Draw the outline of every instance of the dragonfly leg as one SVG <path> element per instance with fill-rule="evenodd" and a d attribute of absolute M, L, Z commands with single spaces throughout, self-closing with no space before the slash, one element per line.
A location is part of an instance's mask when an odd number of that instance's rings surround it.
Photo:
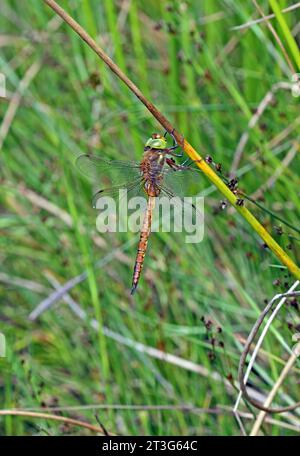
<path fill-rule="evenodd" d="M 166 153 L 171 155 L 175 157 L 181 158 L 183 155 L 183 151 L 182 151 L 178 154 L 177 154 L 171 151 L 178 149 L 176 148 L 180 147 L 177 145 L 170 148 L 166 149 L 165 148 Z"/>
<path fill-rule="evenodd" d="M 173 152 L 175 150 L 180 146 L 176 143 L 177 144 L 171 147 L 170 148 L 164 149 L 166 154 L 168 154 L 175 157 L 181 158 L 183 155 L 183 151 L 182 151 L 179 153 L 178 154 Z"/>
<path fill-rule="evenodd" d="M 174 170 L 176 170 L 177 165 L 178 166 L 175 161 L 174 159 L 170 158 L 166 158 L 166 162 L 168 166 Z"/>
<path fill-rule="evenodd" d="M 177 171 L 182 170 L 189 169 L 191 164 L 197 162 L 201 161 L 200 160 L 196 160 L 186 159 L 183 163 L 179 164 L 177 164 L 172 158 L 168 158 L 167 157 L 166 162 L 172 169 Z"/>
<path fill-rule="evenodd" d="M 166 155 L 169 155 L 180 158 L 183 156 L 183 152 L 177 154 L 172 151 L 176 149 L 180 146 L 178 144 L 176 145 L 169 148 L 161 149 L 156 149 L 156 151 L 158 151 Z"/>
<path fill-rule="evenodd" d="M 168 158 L 167 157 L 166 162 L 170 167 L 171 168 L 175 171 L 177 171 L 187 169 L 190 167 L 188 166 L 187 165 L 186 167 L 185 162 L 181 164 L 180 165 L 176 163 L 174 159 L 170 158 Z"/>
<path fill-rule="evenodd" d="M 167 129 L 164 134 L 165 139 L 167 135 L 168 134 L 170 134 L 171 138 L 172 136 L 173 142 L 173 146 L 178 146 L 176 139 L 174 136 L 174 133 L 175 129 L 174 127 L 171 133 L 169 133 L 168 132 Z"/>
<path fill-rule="evenodd" d="M 173 129 L 171 133 L 169 133 L 172 138 L 173 142 L 173 143 L 172 147 L 168 148 L 168 150 L 174 150 L 178 148 L 179 146 L 174 135 L 174 133 L 175 129 Z M 168 131 L 166 131 L 164 135 L 165 138 L 168 133 Z"/>
<path fill-rule="evenodd" d="M 179 158 L 183 156 L 183 151 L 180 152 L 182 153 L 176 154 L 173 151 L 180 147 L 178 144 L 174 135 L 175 128 L 174 128 L 171 133 L 169 133 L 173 140 L 173 146 L 169 148 L 165 149 L 164 148 L 165 153 L 169 154 L 176 157 L 180 157 Z M 165 138 L 168 133 L 168 131 L 166 131 L 164 135 Z M 183 141 L 183 136 L 182 139 Z"/>
<path fill-rule="evenodd" d="M 189 167 L 194 163 L 198 163 L 202 161 L 203 160 L 193 160 L 189 158 L 188 158 L 182 163 L 180 164 L 183 166 Z"/>
<path fill-rule="evenodd" d="M 172 136 L 173 142 L 173 147 L 178 146 L 178 144 L 174 135 L 174 133 L 175 129 L 174 128 L 170 134 L 171 138 Z"/>
<path fill-rule="evenodd" d="M 170 135 L 173 139 L 173 146 L 178 146 L 178 144 L 174 135 L 175 127 L 170 134 Z M 184 143 L 184 135 L 182 135 L 181 140 L 182 143 Z"/>

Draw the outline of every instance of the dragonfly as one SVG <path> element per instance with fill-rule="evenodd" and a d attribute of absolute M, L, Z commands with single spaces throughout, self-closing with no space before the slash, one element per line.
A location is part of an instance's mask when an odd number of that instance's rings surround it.
<path fill-rule="evenodd" d="M 138 194 L 146 194 L 147 198 L 147 203 L 141 228 L 140 235 L 133 272 L 132 281 L 131 294 L 133 294 L 137 288 L 141 276 L 149 238 L 151 232 L 151 228 L 156 198 L 162 195 L 172 198 L 178 196 L 185 206 L 188 204 L 177 194 L 182 185 L 183 174 L 188 182 L 190 177 L 200 172 L 200 170 L 192 166 L 195 161 L 188 159 L 179 165 L 174 158 L 183 157 L 183 150 L 179 153 L 176 152 L 179 146 L 174 135 L 174 129 L 170 134 L 174 143 L 168 147 L 166 136 L 168 132 L 163 135 L 159 133 L 153 133 L 149 139 L 145 142 L 143 157 L 140 162 L 134 161 L 112 160 L 100 157 L 89 153 L 81 155 L 77 158 L 76 164 L 79 170 L 84 174 L 90 177 L 96 182 L 105 180 L 111 172 L 116 172 L 118 176 L 117 185 L 102 188 L 95 193 L 92 200 L 93 207 L 95 208 L 98 199 L 104 196 L 111 196 L 115 198 L 121 189 L 126 189 L 129 195 Z M 193 210 L 196 210 L 192 204 Z"/>

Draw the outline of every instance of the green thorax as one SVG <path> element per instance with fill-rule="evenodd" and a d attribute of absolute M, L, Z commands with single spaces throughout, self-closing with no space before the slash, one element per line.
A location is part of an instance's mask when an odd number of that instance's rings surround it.
<path fill-rule="evenodd" d="M 152 149 L 163 149 L 167 148 L 167 143 L 165 138 L 164 137 L 156 138 L 150 137 L 147 141 L 145 145 L 145 147 L 148 147 Z"/>

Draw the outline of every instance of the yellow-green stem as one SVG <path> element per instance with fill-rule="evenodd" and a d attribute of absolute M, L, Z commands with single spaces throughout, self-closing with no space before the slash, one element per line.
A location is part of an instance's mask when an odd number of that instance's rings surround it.
<path fill-rule="evenodd" d="M 285 38 L 296 63 L 299 70 L 300 70 L 300 54 L 298 46 L 287 24 L 278 2 L 275 0 L 269 0 L 269 2 L 277 20 L 278 20 L 280 26 L 283 34 Z"/>

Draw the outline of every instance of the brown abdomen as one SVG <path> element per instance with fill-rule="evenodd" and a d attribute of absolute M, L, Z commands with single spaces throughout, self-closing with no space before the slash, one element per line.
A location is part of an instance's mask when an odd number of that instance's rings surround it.
<path fill-rule="evenodd" d="M 152 214 L 155 202 L 155 199 L 151 196 L 148 197 L 147 207 L 143 222 L 143 225 L 141 231 L 138 247 L 134 269 L 133 276 L 131 294 L 133 294 L 137 287 L 142 270 L 149 237 L 151 230 Z"/>

